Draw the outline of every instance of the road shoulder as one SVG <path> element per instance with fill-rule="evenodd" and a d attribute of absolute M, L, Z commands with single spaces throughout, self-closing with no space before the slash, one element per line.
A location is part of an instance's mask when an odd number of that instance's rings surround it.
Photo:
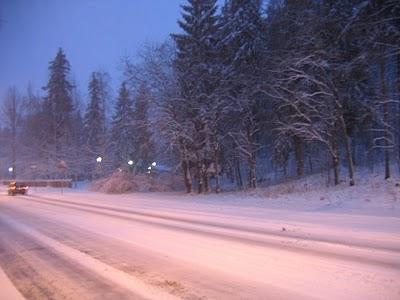
<path fill-rule="evenodd" d="M 4 299 L 13 300 L 23 300 L 25 299 L 16 288 L 12 283 L 3 270 L 0 267 L 0 279 L 1 293 L 3 298 L 4 296 Z"/>

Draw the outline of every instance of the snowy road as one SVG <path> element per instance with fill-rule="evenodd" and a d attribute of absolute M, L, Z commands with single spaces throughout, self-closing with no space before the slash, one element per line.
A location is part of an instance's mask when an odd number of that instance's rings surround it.
<path fill-rule="evenodd" d="M 274 211 L 260 209 L 250 210 L 224 207 L 221 203 L 219 209 L 193 204 L 184 205 L 169 199 L 152 200 L 133 195 L 122 197 L 88 193 L 67 193 L 63 195 L 48 193 L 37 193 L 31 196 L 0 197 L 0 267 L 26 299 L 400 299 L 400 218 L 372 216 Z"/>

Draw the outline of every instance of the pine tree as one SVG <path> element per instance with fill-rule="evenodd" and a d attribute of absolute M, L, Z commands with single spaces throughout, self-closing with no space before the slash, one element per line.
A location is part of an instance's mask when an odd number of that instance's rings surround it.
<path fill-rule="evenodd" d="M 72 119 L 73 126 L 72 127 L 72 136 L 71 141 L 68 148 L 68 161 L 66 161 L 68 169 L 64 175 L 75 180 L 81 180 L 88 179 L 88 175 L 87 164 L 88 161 L 86 149 L 84 145 L 86 140 L 85 133 L 84 119 L 81 112 L 79 110 L 75 110 Z"/>
<path fill-rule="evenodd" d="M 257 88 L 258 84 L 262 79 L 260 74 L 263 50 L 261 7 L 261 1 L 257 0 L 228 0 L 223 7 L 219 25 L 219 38 L 218 43 L 219 57 L 223 67 L 221 72 L 224 84 L 221 88 L 221 93 L 227 100 L 224 106 L 228 109 L 227 114 L 229 121 L 233 124 L 229 128 L 229 132 L 224 133 L 231 137 L 240 155 L 244 157 L 247 163 L 248 173 L 248 182 L 250 187 L 256 188 L 256 167 L 257 135 L 260 129 L 257 119 L 257 114 L 261 113 L 261 107 L 257 107 L 257 97 L 254 96 L 254 92 Z"/>
<path fill-rule="evenodd" d="M 113 117 L 110 140 L 111 148 L 111 153 L 113 157 L 115 166 L 118 167 L 125 165 L 130 160 L 134 158 L 134 143 L 133 139 L 135 134 L 134 127 L 134 117 L 133 102 L 125 83 L 122 83 L 119 92 L 115 108 L 115 113 Z"/>
<path fill-rule="evenodd" d="M 60 47 L 54 60 L 50 62 L 49 69 L 50 73 L 50 77 L 48 82 L 44 89 L 47 93 L 43 103 L 43 111 L 46 121 L 47 134 L 45 135 L 46 141 L 46 151 L 52 164 L 58 161 L 72 159 L 68 157 L 68 147 L 71 142 L 74 110 L 72 95 L 72 91 L 73 87 L 68 78 L 70 69 L 70 65 L 62 49 Z"/>
<path fill-rule="evenodd" d="M 239 72 L 256 75 L 257 67 L 258 69 L 262 51 L 264 47 L 262 39 L 262 27 L 263 23 L 261 15 L 261 0 L 228 0 L 223 7 L 219 23 L 219 37 L 218 46 L 221 52 L 221 56 L 225 63 L 226 68 L 237 75 Z"/>
<path fill-rule="evenodd" d="M 105 120 L 104 126 L 105 124 L 106 128 L 112 116 L 112 107 L 110 107 L 111 101 L 111 91 L 110 82 L 111 78 L 109 74 L 106 72 L 102 71 L 98 71 L 94 73 L 96 73 L 96 77 L 98 81 L 100 92 L 100 99 L 101 97 L 100 105 L 102 112 L 103 116 L 101 117 Z"/>
<path fill-rule="evenodd" d="M 215 0 L 188 0 L 188 4 L 183 6 L 182 20 L 178 22 L 184 33 L 173 35 L 177 48 L 177 57 L 175 63 L 181 97 L 186 103 L 186 111 L 184 115 L 193 125 L 194 130 L 193 145 L 184 145 L 183 149 L 191 149 L 195 162 L 197 171 L 198 189 L 199 193 L 210 191 L 209 174 L 208 169 L 212 161 L 209 159 L 212 146 L 211 128 L 214 124 L 213 120 L 212 112 L 215 108 L 216 93 L 218 85 L 218 71 L 216 49 L 217 17 L 216 12 L 217 8 Z"/>
<path fill-rule="evenodd" d="M 183 6 L 183 21 L 178 22 L 184 33 L 172 35 L 177 45 L 177 56 L 176 65 L 183 95 L 188 97 L 192 96 L 193 101 L 203 104 L 207 102 L 214 86 L 212 72 L 215 71 L 215 47 L 217 27 L 216 4 L 216 0 L 188 0 L 188 5 Z"/>
<path fill-rule="evenodd" d="M 103 157 L 105 153 L 105 140 L 106 134 L 105 121 L 105 117 L 102 100 L 102 92 L 99 78 L 97 72 L 92 72 L 88 88 L 90 97 L 84 118 L 84 125 L 86 153 L 86 157 L 88 165 L 88 172 L 92 173 L 96 164 L 95 159 L 97 156 Z"/>
<path fill-rule="evenodd" d="M 86 142 L 89 150 L 93 155 L 98 155 L 103 154 L 104 151 L 103 146 L 104 148 L 105 125 L 104 114 L 102 106 L 101 91 L 100 83 L 97 77 L 97 73 L 92 73 L 88 88 L 89 88 L 89 95 L 90 99 L 86 111 L 84 119 L 85 129 Z"/>
<path fill-rule="evenodd" d="M 5 100 L 2 104 L 1 110 L 2 120 L 6 126 L 7 130 L 9 133 L 9 141 L 5 144 L 10 147 L 9 156 L 12 178 L 15 179 L 17 175 L 17 158 L 20 151 L 18 150 L 20 143 L 18 137 L 18 132 L 21 124 L 22 112 L 22 102 L 17 90 L 15 87 L 10 87 L 7 92 Z"/>
<path fill-rule="evenodd" d="M 149 104 L 150 96 L 148 91 L 145 86 L 142 85 L 139 90 L 135 98 L 134 107 L 134 114 L 133 118 L 134 124 L 134 128 L 133 143 L 135 156 L 131 158 L 135 164 L 135 169 L 139 172 L 146 172 L 147 169 L 154 160 L 155 153 L 155 149 L 152 138 L 152 134 L 150 130 L 150 121 L 148 116 L 149 112 Z"/>

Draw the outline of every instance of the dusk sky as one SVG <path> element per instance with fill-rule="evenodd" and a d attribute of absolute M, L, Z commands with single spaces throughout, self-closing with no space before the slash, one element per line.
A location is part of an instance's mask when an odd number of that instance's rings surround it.
<path fill-rule="evenodd" d="M 165 40 L 171 32 L 179 31 L 177 20 L 180 16 L 181 10 L 180 5 L 185 3 L 185 0 L 37 0 L 0 0 L 0 17 L 2 24 L 0 31 L 0 99 L 4 98 L 8 86 L 15 85 L 23 94 L 30 81 L 35 91 L 39 91 L 46 84 L 48 77 L 48 62 L 54 58 L 59 47 L 63 48 L 71 65 L 71 75 L 77 81 L 81 96 L 86 97 L 86 88 L 90 72 L 101 69 L 110 73 L 113 87 L 118 84 L 121 74 L 118 68 L 120 58 L 127 55 L 134 56 L 138 49 L 146 42 L 155 42 Z"/>

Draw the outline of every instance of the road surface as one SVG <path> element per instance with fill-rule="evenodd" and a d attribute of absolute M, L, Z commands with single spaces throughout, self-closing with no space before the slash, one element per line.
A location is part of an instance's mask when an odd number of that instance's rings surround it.
<path fill-rule="evenodd" d="M 0 196 L 0 267 L 21 295 L 27 299 L 394 299 L 400 299 L 400 237 L 398 233 L 399 220 L 395 218 L 386 218 L 354 216 L 311 215 L 308 220 L 284 220 L 285 214 L 277 210 L 274 221 L 237 214 L 198 209 L 180 208 L 161 202 L 141 201 L 129 203 L 115 200 L 117 196 L 72 193 L 63 195 L 37 193 L 29 196 Z M 351 229 L 330 224 L 324 227 L 324 221 L 334 223 L 342 217 L 344 221 L 367 225 Z M 370 221 L 383 226 L 379 231 L 373 230 Z M 387 222 L 392 230 L 385 231 Z"/>

